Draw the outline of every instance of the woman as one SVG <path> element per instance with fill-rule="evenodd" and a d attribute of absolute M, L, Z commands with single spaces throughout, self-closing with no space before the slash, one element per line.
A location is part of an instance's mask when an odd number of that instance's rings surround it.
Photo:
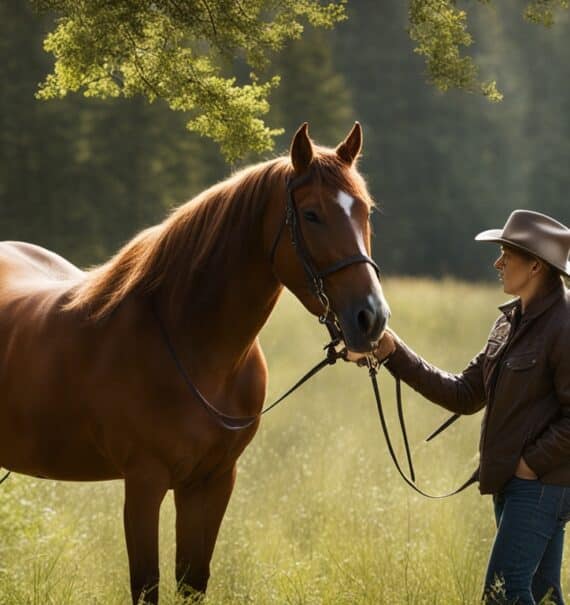
<path fill-rule="evenodd" d="M 501 253 L 495 264 L 506 293 L 517 297 L 500 307 L 501 314 L 491 329 L 486 346 L 459 375 L 448 374 L 429 364 L 410 349 L 392 331 L 386 331 L 374 355 L 387 360 L 386 367 L 428 399 L 456 413 L 472 414 L 485 407 L 481 432 L 478 477 L 481 494 L 493 494 L 497 532 L 488 565 L 484 591 L 486 603 L 516 603 L 527 605 L 537 603 L 550 589 L 555 603 L 563 603 L 560 576 L 565 522 L 570 518 L 570 291 L 565 287 L 562 276 L 570 276 L 570 229 L 551 218 L 536 212 L 517 210 L 511 214 L 503 229 L 486 231 L 477 235 L 476 240 L 501 243 Z"/>

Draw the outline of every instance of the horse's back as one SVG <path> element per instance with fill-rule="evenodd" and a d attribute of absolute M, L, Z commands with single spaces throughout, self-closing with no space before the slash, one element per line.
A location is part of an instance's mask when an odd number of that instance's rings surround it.
<path fill-rule="evenodd" d="M 10 325 L 13 320 L 12 314 L 16 313 L 19 317 L 26 316 L 30 321 L 39 314 L 43 315 L 58 302 L 73 285 L 82 279 L 84 273 L 68 261 L 57 254 L 39 246 L 23 242 L 6 241 L 0 243 L 0 325 Z"/>
<path fill-rule="evenodd" d="M 36 279 L 44 281 L 48 280 L 57 282 L 73 280 L 81 277 L 83 272 L 58 254 L 36 245 L 24 242 L 10 241 L 0 242 L 0 287 L 9 285 L 11 281 L 32 281 Z"/>
<path fill-rule="evenodd" d="M 89 363 L 93 340 L 82 327 L 76 313 L 64 311 L 61 307 L 67 299 L 69 290 L 81 280 L 83 273 L 59 255 L 35 245 L 17 242 L 0 242 L 0 393 L 0 466 L 31 475 L 61 478 L 109 478 L 110 472 L 90 440 L 94 428 L 85 402 L 90 385 Z M 75 467 L 81 464 L 85 467 L 82 475 Z"/>
<path fill-rule="evenodd" d="M 33 356 L 40 365 L 47 365 L 42 356 L 43 352 L 55 346 L 60 339 L 57 335 L 67 328 L 64 315 L 61 311 L 61 304 L 70 288 L 79 281 L 83 274 L 79 269 L 57 254 L 32 244 L 11 242 L 0 242 L 0 387 L 5 389 L 11 367 L 19 357 L 29 358 Z"/>

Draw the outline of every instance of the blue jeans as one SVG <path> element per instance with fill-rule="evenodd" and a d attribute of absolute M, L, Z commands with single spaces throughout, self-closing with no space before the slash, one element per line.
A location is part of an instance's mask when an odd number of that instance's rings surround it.
<path fill-rule="evenodd" d="M 526 480 L 513 477 L 506 485 L 502 492 L 494 496 L 494 502 L 497 532 L 489 560 L 485 583 L 485 604 L 504 604 L 535 605 L 551 590 L 551 600 L 560 605 L 564 603 L 560 581 L 565 522 L 570 518 L 570 488 L 556 485 L 546 485 L 537 480 Z"/>

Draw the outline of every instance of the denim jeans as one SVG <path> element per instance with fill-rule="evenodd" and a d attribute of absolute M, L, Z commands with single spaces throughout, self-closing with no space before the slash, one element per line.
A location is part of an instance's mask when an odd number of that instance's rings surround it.
<path fill-rule="evenodd" d="M 489 560 L 485 583 L 485 604 L 504 604 L 535 605 L 551 590 L 551 600 L 560 605 L 564 603 L 561 590 L 560 579 L 565 523 L 570 517 L 570 489 L 562 486 L 544 484 L 537 480 L 527 480 L 513 477 L 501 492 L 493 497 L 497 527 L 497 532 Z"/>

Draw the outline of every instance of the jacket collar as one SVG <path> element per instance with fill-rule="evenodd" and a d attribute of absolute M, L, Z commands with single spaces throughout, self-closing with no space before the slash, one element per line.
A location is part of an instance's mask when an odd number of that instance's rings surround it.
<path fill-rule="evenodd" d="M 528 306 L 525 312 L 522 316 L 522 321 L 528 321 L 540 315 L 548 309 L 559 299 L 564 295 L 565 291 L 564 283 L 560 280 L 557 284 L 552 287 L 547 293 L 534 299 Z M 513 320 L 514 314 L 517 310 L 520 312 L 521 305 L 520 296 L 503 304 L 498 307 L 510 322 Z"/>

